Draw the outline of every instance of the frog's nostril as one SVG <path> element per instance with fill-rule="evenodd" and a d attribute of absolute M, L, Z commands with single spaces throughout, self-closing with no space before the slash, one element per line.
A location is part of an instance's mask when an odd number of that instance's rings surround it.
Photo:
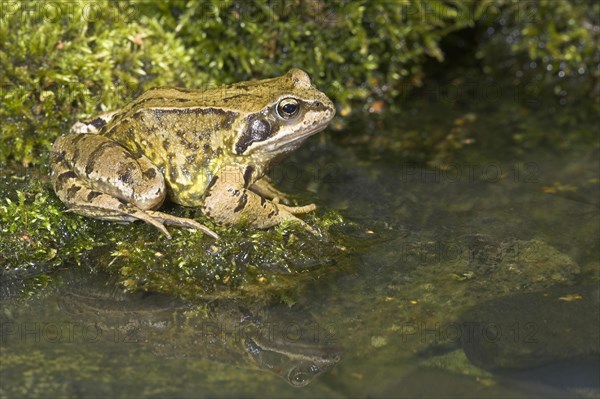
<path fill-rule="evenodd" d="M 315 106 L 319 108 L 322 107 L 323 104 L 319 101 L 317 101 L 313 104 L 315 104 Z"/>

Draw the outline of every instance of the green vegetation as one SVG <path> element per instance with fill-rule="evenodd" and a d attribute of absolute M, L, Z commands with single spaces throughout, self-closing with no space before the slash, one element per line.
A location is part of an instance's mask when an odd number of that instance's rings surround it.
<path fill-rule="evenodd" d="M 358 245 L 356 227 L 343 221 L 337 212 L 310 218 L 308 222 L 323 233 L 323 237 L 316 238 L 297 225 L 289 224 L 265 231 L 226 228 L 214 225 L 200 214 L 193 215 L 194 210 L 174 206 L 168 212 L 187 217 L 195 217 L 223 236 L 218 242 L 198 232 L 172 228 L 173 240 L 166 239 L 153 227 L 138 222 L 122 225 L 94 220 L 67 213 L 47 182 L 47 178 L 13 170 L 11 175 L 0 175 L 0 192 L 9 193 L 0 204 L 0 278 L 5 283 L 35 277 L 27 284 L 25 294 L 30 294 L 48 282 L 48 277 L 61 266 L 72 264 L 83 265 L 115 275 L 122 286 L 132 291 L 145 290 L 173 293 L 188 298 L 226 297 L 243 293 L 254 296 L 264 296 L 275 292 L 280 298 L 300 287 L 303 282 L 334 271 L 331 264 L 348 250 L 345 246 L 354 240 Z"/>
<path fill-rule="evenodd" d="M 581 0 L 573 1 L 542 0 L 538 2 L 516 2 L 502 0 L 493 3 L 496 9 L 490 11 L 497 23 L 489 25 L 485 35 L 486 39 L 478 55 L 484 62 L 487 70 L 510 70 L 519 77 L 524 77 L 527 71 L 538 74 L 545 79 L 559 84 L 570 78 L 580 77 L 591 83 L 599 77 L 594 74 L 600 56 L 598 20 L 600 6 L 597 2 Z M 592 84 L 586 88 L 590 91 L 594 88 Z"/>

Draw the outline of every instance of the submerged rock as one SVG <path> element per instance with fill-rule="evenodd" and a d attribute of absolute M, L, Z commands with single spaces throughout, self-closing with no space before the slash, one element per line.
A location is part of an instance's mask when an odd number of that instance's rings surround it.
<path fill-rule="evenodd" d="M 463 315 L 461 324 L 469 327 L 467 333 L 462 335 L 461 342 L 464 351 L 470 361 L 480 367 L 490 370 L 522 369 L 541 366 L 555 361 L 578 358 L 596 358 L 600 353 L 600 314 L 599 288 L 597 284 L 573 287 L 556 287 L 533 293 L 526 293 L 495 299 L 478 306 Z"/>

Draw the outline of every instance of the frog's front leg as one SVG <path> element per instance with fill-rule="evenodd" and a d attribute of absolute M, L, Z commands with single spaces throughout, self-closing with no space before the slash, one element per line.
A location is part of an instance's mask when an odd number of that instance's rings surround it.
<path fill-rule="evenodd" d="M 309 212 L 317 209 L 314 204 L 301 207 L 292 207 L 275 203 L 244 187 L 243 183 L 243 171 L 229 169 L 225 172 L 221 172 L 214 177 L 206 192 L 203 207 L 204 213 L 219 223 L 231 225 L 245 223 L 253 227 L 262 229 L 272 227 L 289 220 L 296 221 L 313 234 L 317 233 L 314 229 L 294 215 Z"/>
<path fill-rule="evenodd" d="M 164 178 L 160 171 L 143 155 L 135 157 L 121 145 L 105 137 L 94 134 L 79 134 L 75 133 L 59 137 L 53 145 L 51 155 L 51 180 L 56 193 L 71 211 L 82 215 L 105 220 L 125 222 L 139 219 L 153 225 L 169 238 L 171 236 L 163 224 L 167 224 L 198 229 L 216 238 L 218 236 L 206 227 L 190 219 L 180 218 L 155 211 L 164 201 L 166 194 Z"/>

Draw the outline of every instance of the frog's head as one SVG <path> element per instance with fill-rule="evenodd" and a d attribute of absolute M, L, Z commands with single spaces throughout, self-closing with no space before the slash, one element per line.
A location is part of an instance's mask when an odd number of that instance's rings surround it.
<path fill-rule="evenodd" d="M 256 366 L 263 370 L 267 370 L 277 375 L 293 387 L 303 387 L 309 384 L 318 376 L 332 369 L 341 359 L 341 351 L 337 349 L 319 347 L 315 345 L 302 345 L 289 339 L 286 345 L 275 345 L 272 339 L 265 342 L 269 345 L 247 336 L 246 336 L 243 342 L 244 348 Z M 305 331 L 305 335 L 310 333 Z"/>
<path fill-rule="evenodd" d="M 254 312 L 253 316 L 245 318 L 240 329 L 243 347 L 248 357 L 254 365 L 260 369 L 269 371 L 277 375 L 294 387 L 302 387 L 308 385 L 318 376 L 329 371 L 339 363 L 343 355 L 343 351 L 336 336 L 327 329 L 320 325 L 306 309 L 295 307 L 290 308 L 286 305 L 278 304 L 262 309 L 263 313 Z M 315 327 L 319 327 L 319 334 L 315 334 Z"/>
<path fill-rule="evenodd" d="M 266 160 L 271 159 L 295 150 L 310 136 L 323 130 L 335 115 L 335 106 L 327 96 L 313 86 L 307 73 L 299 69 L 292 69 L 286 74 L 277 78 L 245 83 L 243 87 L 238 87 L 239 92 L 245 90 L 253 93 L 253 99 L 250 104 L 245 104 L 252 107 L 253 111 L 248 113 L 238 131 L 233 143 L 233 152 L 239 156 L 254 156 Z"/>

